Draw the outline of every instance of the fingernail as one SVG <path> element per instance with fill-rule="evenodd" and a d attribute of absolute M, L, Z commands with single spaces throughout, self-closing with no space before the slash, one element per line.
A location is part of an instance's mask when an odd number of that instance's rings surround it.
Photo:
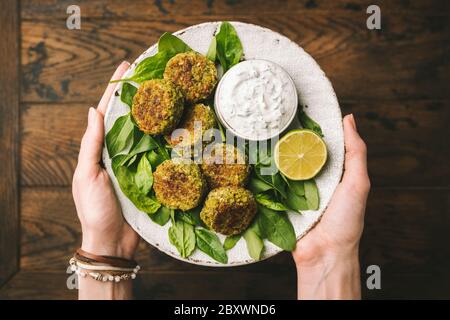
<path fill-rule="evenodd" d="M 119 65 L 121 66 L 125 66 L 126 64 L 127 67 L 131 64 L 127 61 L 121 61 L 123 62 Z"/>
<path fill-rule="evenodd" d="M 90 107 L 89 109 L 88 116 L 88 127 L 92 127 L 94 123 L 96 112 L 94 109 L 95 108 Z"/>
<path fill-rule="evenodd" d="M 354 129 L 357 130 L 355 118 L 353 114 L 350 115 L 351 119 L 351 122 Z"/>

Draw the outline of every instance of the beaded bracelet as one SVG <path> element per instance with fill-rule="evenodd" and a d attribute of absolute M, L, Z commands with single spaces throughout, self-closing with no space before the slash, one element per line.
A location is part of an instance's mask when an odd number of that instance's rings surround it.
<path fill-rule="evenodd" d="M 125 280 L 135 279 L 140 267 L 134 260 L 130 260 L 118 257 L 104 256 L 98 256 L 91 254 L 79 249 L 69 261 L 71 270 L 81 277 L 85 277 L 88 276 L 95 280 L 105 282 L 107 281 L 118 282 Z"/>

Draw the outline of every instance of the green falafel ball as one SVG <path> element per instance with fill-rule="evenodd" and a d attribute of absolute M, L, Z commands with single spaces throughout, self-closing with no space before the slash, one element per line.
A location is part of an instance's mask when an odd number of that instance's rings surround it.
<path fill-rule="evenodd" d="M 165 134 L 170 132 L 175 129 L 182 116 L 184 108 L 184 99 L 180 90 L 172 82 L 161 79 L 153 79 L 142 83 L 133 99 L 132 110 L 133 117 L 140 130 L 148 134 L 154 135 Z"/>
<path fill-rule="evenodd" d="M 202 140 L 203 136 L 206 131 L 215 127 L 216 123 L 214 114 L 210 107 L 203 104 L 197 104 L 193 106 L 186 108 L 185 112 L 176 130 L 181 129 L 186 130 L 189 135 L 189 139 L 184 141 L 185 136 L 172 133 L 172 135 L 166 135 L 165 138 L 168 143 L 172 146 L 192 146 L 196 144 Z M 201 130 L 199 133 L 195 132 L 196 126 L 201 125 Z"/>
<path fill-rule="evenodd" d="M 153 174 L 154 179 L 154 183 L 153 187 L 157 198 L 160 203 L 170 208 L 184 211 L 192 209 L 198 206 L 203 198 L 206 191 L 207 185 L 205 180 L 198 165 L 191 161 L 192 162 L 169 160 L 167 160 L 160 164 Z"/>
<path fill-rule="evenodd" d="M 250 167 L 247 163 L 245 155 L 232 145 L 230 144 L 217 143 L 211 147 L 210 152 L 206 152 L 209 147 L 206 148 L 203 156 L 203 161 L 201 165 L 202 171 L 206 178 L 208 184 L 212 189 L 225 186 L 244 186 L 247 182 L 250 172 Z"/>
<path fill-rule="evenodd" d="M 164 73 L 164 79 L 172 82 L 180 88 L 187 102 L 194 103 L 207 98 L 212 92 L 217 83 L 217 70 L 213 62 L 208 59 L 204 56 L 194 51 L 178 54 L 170 59 L 167 64 Z"/>
<path fill-rule="evenodd" d="M 215 231 L 225 235 L 235 235 L 239 234 L 247 228 L 256 214 L 257 208 L 256 202 L 253 195 L 250 191 L 240 187 L 222 187 L 213 190 L 208 194 L 203 208 L 200 214 L 200 217 L 207 226 Z"/>

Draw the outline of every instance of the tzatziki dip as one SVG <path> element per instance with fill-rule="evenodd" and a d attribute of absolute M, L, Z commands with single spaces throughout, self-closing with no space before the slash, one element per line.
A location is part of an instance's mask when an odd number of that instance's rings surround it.
<path fill-rule="evenodd" d="M 215 96 L 215 108 L 221 123 L 235 135 L 248 140 L 265 140 L 275 137 L 287 128 L 294 118 L 297 110 L 298 100 L 297 92 L 294 84 L 288 73 L 278 64 L 264 60 L 249 60 L 240 63 L 231 68 L 222 78 L 217 88 Z"/>

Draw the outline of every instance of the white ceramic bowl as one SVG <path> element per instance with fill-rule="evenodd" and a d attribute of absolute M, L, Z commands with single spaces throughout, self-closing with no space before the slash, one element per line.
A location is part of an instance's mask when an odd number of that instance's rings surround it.
<path fill-rule="evenodd" d="M 214 107 L 218 118 L 222 125 L 236 136 L 248 140 L 268 140 L 280 136 L 280 134 L 288 128 L 296 116 L 298 104 L 298 97 L 295 85 L 292 79 L 286 71 L 280 66 L 274 62 L 261 59 L 253 59 L 244 61 L 234 66 L 221 78 L 216 90 L 215 97 L 215 103 Z M 242 131 L 230 124 L 224 111 L 221 102 L 225 97 L 228 99 L 233 99 L 232 94 L 228 91 L 226 87 L 230 82 L 232 83 L 237 80 L 235 76 L 239 74 L 248 65 L 262 63 L 271 65 L 277 72 L 281 73 L 281 77 L 285 77 L 290 87 L 286 88 L 285 92 L 292 91 L 292 95 L 287 97 L 289 101 L 293 102 L 292 104 L 285 106 L 289 109 L 286 111 L 287 117 L 281 117 L 285 118 L 283 123 L 278 127 L 272 130 L 261 131 L 260 136 L 256 136 L 243 133 Z"/>
<path fill-rule="evenodd" d="M 307 106 L 306 113 L 321 125 L 328 151 L 328 161 L 321 173 L 316 177 L 320 198 L 320 208 L 316 211 L 305 211 L 301 214 L 292 212 L 288 213 L 298 238 L 303 237 L 320 219 L 330 200 L 333 193 L 341 178 L 344 159 L 344 147 L 342 121 L 341 113 L 335 93 L 330 82 L 314 59 L 299 46 L 284 36 L 266 28 L 250 24 L 238 22 L 232 22 L 243 44 L 245 59 L 264 59 L 277 63 L 289 73 L 296 86 L 300 105 Z M 152 222 L 146 214 L 138 210 L 121 191 L 111 168 L 111 161 L 105 148 L 103 152 L 103 160 L 114 185 L 125 219 L 139 234 L 146 241 L 160 250 L 173 257 L 190 263 L 208 266 L 220 267 L 244 265 L 256 262 L 248 256 L 244 239 L 240 240 L 233 249 L 228 251 L 228 265 L 220 264 L 199 250 L 195 251 L 193 255 L 186 259 L 180 257 L 175 248 L 169 243 L 168 234 L 169 223 L 162 227 Z M 174 33 L 196 51 L 206 54 L 212 37 L 219 26 L 221 22 L 210 22 L 192 26 Z M 105 132 L 109 131 L 117 118 L 129 112 L 129 107 L 120 101 L 120 97 L 114 95 L 109 104 L 105 117 Z M 123 78 L 131 76 L 137 63 L 157 52 L 157 47 L 155 43 L 139 57 L 125 74 Z M 265 240 L 265 250 L 263 254 L 263 259 L 271 257 L 281 251 L 278 247 Z M 290 128 L 298 127 L 298 123 L 295 119 Z M 226 237 L 219 235 L 222 241 Z M 119 84 L 118 91 L 122 90 Z"/>

